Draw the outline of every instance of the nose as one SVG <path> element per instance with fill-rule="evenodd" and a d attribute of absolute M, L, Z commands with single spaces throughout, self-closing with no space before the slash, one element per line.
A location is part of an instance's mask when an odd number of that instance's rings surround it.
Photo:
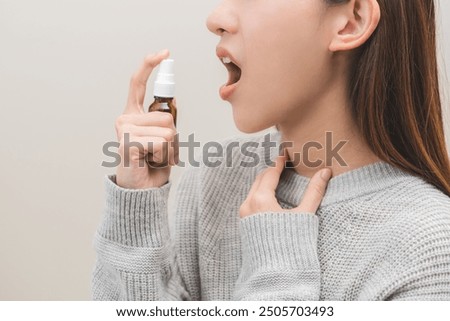
<path fill-rule="evenodd" d="M 226 32 L 233 34 L 237 32 L 238 26 L 238 18 L 229 0 L 223 0 L 221 4 L 214 9 L 209 15 L 206 22 L 207 28 L 213 33 L 219 36 L 221 36 Z"/>

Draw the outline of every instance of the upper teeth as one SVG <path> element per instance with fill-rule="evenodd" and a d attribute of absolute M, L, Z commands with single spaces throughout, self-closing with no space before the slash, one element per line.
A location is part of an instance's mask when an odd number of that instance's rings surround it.
<path fill-rule="evenodd" d="M 224 64 L 228 64 L 232 62 L 232 60 L 228 57 L 223 57 L 222 60 Z"/>

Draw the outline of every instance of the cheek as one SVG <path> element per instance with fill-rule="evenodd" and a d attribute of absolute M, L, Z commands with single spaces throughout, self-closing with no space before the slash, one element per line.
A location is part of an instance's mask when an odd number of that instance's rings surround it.
<path fill-rule="evenodd" d="M 263 113 L 269 114 L 274 109 L 278 112 L 282 109 L 290 109 L 307 99 L 319 85 L 322 75 L 322 68 L 324 53 L 323 49 L 312 32 L 304 29 L 300 32 L 292 33 L 292 26 L 287 26 L 283 24 L 278 33 L 274 31 L 266 33 L 258 42 L 255 34 L 251 46 L 247 47 L 247 57 L 252 57 L 246 64 L 247 68 L 243 79 L 243 94 L 253 106 L 259 106 L 263 109 Z"/>
<path fill-rule="evenodd" d="M 233 100 L 233 111 L 236 124 L 241 131 L 250 132 L 261 130 L 274 125 L 287 117 L 291 117 L 292 113 L 301 113 L 299 105 L 308 100 L 320 82 L 324 53 L 324 47 L 318 39 L 317 14 L 311 6 L 304 8 L 299 5 L 282 8 L 280 4 L 275 15 L 273 9 L 269 15 L 261 12 L 254 13 L 254 17 L 259 15 L 260 19 L 248 19 L 242 27 L 245 53 L 245 69 L 242 76 L 240 89 Z M 310 1 L 305 0 L 297 2 L 305 4 Z"/>

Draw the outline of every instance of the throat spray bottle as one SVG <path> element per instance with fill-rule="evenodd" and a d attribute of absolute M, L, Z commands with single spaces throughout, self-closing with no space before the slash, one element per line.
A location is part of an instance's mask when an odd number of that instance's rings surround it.
<path fill-rule="evenodd" d="M 174 125 L 176 126 L 177 114 L 176 108 L 173 103 L 173 100 L 175 96 L 174 66 L 174 59 L 166 59 L 161 62 L 157 76 L 154 86 L 154 93 L 153 95 L 155 99 L 153 103 L 149 107 L 148 111 L 151 112 L 155 111 L 166 112 L 171 113 L 173 117 L 174 121 Z"/>

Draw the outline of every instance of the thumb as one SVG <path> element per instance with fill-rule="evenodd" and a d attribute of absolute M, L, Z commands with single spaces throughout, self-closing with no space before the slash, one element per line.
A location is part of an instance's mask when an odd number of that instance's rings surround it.
<path fill-rule="evenodd" d="M 325 194 L 326 189 L 328 185 L 329 180 L 331 179 L 332 173 L 331 169 L 327 168 L 321 170 L 314 174 L 309 183 L 303 196 L 302 200 L 300 204 L 297 208 L 292 209 L 291 211 L 302 212 L 316 213 Z"/>

